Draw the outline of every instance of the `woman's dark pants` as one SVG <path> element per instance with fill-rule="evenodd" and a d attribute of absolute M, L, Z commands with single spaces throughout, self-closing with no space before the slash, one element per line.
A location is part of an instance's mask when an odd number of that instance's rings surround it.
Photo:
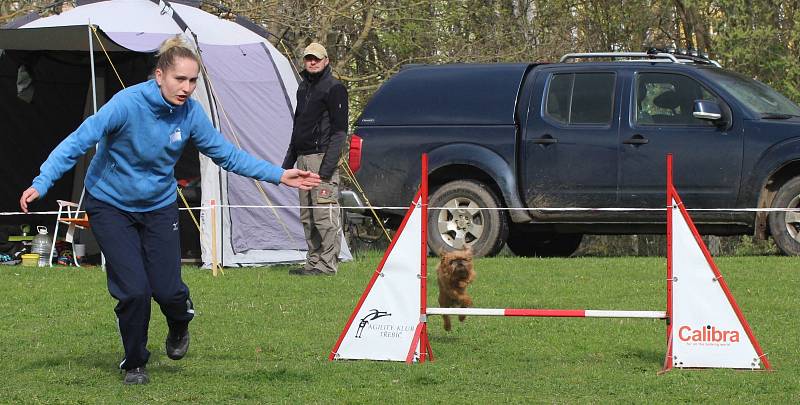
<path fill-rule="evenodd" d="M 126 212 L 86 194 L 86 210 L 89 215 L 91 228 L 106 260 L 107 283 L 110 294 L 119 301 L 115 308 L 125 354 L 119 368 L 129 370 L 147 364 L 150 353 L 147 349 L 148 329 L 151 311 L 151 297 L 158 303 L 170 329 L 177 331 L 185 330 L 195 313 L 188 288 L 181 278 L 180 259 L 180 243 L 178 225 L 178 209 L 175 203 L 163 208 L 147 212 Z"/>

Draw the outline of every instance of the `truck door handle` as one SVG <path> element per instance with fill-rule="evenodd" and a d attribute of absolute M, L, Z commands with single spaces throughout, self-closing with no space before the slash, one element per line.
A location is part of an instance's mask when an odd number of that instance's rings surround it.
<path fill-rule="evenodd" d="M 539 138 L 533 140 L 533 143 L 537 144 L 541 144 L 545 145 L 554 144 L 558 142 L 559 141 L 551 136 L 552 135 L 547 134 Z"/>
<path fill-rule="evenodd" d="M 634 145 L 641 145 L 649 143 L 649 140 L 640 135 L 637 134 L 628 139 L 622 142 L 625 144 Z"/>

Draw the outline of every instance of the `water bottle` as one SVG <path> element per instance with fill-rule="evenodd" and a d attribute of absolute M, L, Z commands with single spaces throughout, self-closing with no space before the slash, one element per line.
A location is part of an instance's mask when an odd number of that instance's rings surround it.
<path fill-rule="evenodd" d="M 40 267 L 45 267 L 49 265 L 50 252 L 51 248 L 51 240 L 46 227 L 44 226 L 37 226 L 38 233 L 32 240 L 31 252 L 34 253 L 39 254 L 38 265 Z"/>

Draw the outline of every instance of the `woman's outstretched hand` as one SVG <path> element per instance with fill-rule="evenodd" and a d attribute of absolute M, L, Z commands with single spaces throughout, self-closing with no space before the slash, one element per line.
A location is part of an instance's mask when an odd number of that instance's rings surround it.
<path fill-rule="evenodd" d="M 317 174 L 309 171 L 305 171 L 297 169 L 289 169 L 284 171 L 284 172 L 280 179 L 281 183 L 291 187 L 298 188 L 304 190 L 308 190 L 319 185 L 320 183 L 320 176 Z"/>
<path fill-rule="evenodd" d="M 20 201 L 20 207 L 23 212 L 28 213 L 28 203 L 29 203 L 39 198 L 39 194 L 37 190 L 32 187 L 30 187 L 24 191 L 21 196 Z"/>

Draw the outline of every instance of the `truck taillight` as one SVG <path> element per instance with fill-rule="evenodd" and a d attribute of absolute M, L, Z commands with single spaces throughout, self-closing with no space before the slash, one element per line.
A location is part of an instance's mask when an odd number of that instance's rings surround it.
<path fill-rule="evenodd" d="M 361 156 L 363 140 L 362 138 L 355 134 L 351 135 L 350 143 L 348 159 L 348 163 L 351 169 L 354 173 L 358 171 L 360 167 L 361 163 Z"/>

